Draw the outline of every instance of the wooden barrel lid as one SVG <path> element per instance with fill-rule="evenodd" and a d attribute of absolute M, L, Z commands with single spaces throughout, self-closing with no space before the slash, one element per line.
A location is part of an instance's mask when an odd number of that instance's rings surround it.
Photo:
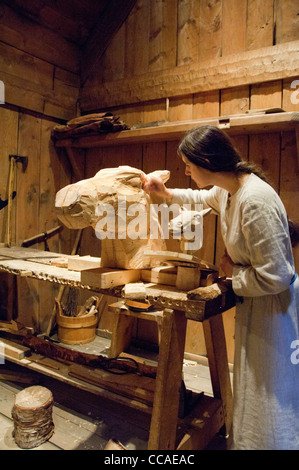
<path fill-rule="evenodd" d="M 53 400 L 53 397 L 51 391 L 44 387 L 40 386 L 32 386 L 26 388 L 17 394 L 15 400 L 15 404 L 18 408 L 29 409 L 34 409 L 46 406 Z"/>

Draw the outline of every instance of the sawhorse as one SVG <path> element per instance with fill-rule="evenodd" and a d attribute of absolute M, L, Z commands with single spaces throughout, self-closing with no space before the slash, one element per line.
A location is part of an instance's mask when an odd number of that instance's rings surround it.
<path fill-rule="evenodd" d="M 153 312 L 134 312 L 126 308 L 123 302 L 118 302 L 109 307 L 114 316 L 114 324 L 111 342 L 110 357 L 116 357 L 128 347 L 131 340 L 134 317 L 155 321 L 159 329 L 159 355 L 157 368 L 156 381 L 148 445 L 148 450 L 199 450 L 204 448 L 218 431 L 229 432 L 232 421 L 232 396 L 223 323 L 221 314 L 213 316 L 203 322 L 203 327 L 214 397 L 205 397 L 201 399 L 195 409 L 183 420 L 178 419 L 179 402 L 182 377 L 186 328 L 187 320 L 183 311 L 168 309 Z"/>

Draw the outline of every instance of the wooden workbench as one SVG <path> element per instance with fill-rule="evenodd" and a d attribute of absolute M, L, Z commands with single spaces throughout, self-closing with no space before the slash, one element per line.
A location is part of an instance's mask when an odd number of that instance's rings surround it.
<path fill-rule="evenodd" d="M 152 414 L 148 450 L 190 450 L 203 449 L 218 431 L 228 432 L 231 426 L 232 416 L 232 395 L 228 365 L 225 338 L 221 313 L 231 308 L 234 304 L 234 296 L 229 285 L 214 291 L 214 295 L 205 295 L 205 287 L 200 298 L 190 299 L 187 292 L 182 292 L 170 286 L 164 286 L 145 282 L 146 300 L 161 310 L 161 341 L 159 347 L 159 354 L 152 407 L 143 403 L 139 407 Z M 81 273 L 64 268 L 51 265 L 51 260 L 65 256 L 57 253 L 15 247 L 13 248 L 0 248 L 0 270 L 16 275 L 75 287 L 118 297 L 123 297 L 123 285 L 108 289 L 101 289 L 96 286 L 83 285 L 81 281 Z M 179 399 L 181 387 L 187 319 L 203 322 L 203 326 L 214 397 L 202 396 L 197 405 L 183 420 L 178 420 Z M 77 386 L 86 387 L 86 382 L 75 379 L 68 374 L 68 369 L 58 372 L 43 366 L 29 357 L 16 362 Z M 92 386 L 87 388 L 99 394 L 108 392 L 98 387 Z M 127 400 L 127 404 L 135 406 L 138 400 Z M 117 391 L 108 395 L 117 400 Z M 123 397 L 118 401 L 125 402 Z M 139 379 L 136 374 L 136 384 Z"/>

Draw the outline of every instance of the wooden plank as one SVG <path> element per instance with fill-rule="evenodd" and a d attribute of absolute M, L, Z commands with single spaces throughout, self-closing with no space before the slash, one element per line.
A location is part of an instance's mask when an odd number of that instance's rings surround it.
<path fill-rule="evenodd" d="M 246 30 L 247 8 L 247 0 L 232 0 L 229 2 L 223 1 L 222 41 L 222 52 L 223 56 L 239 53 L 244 51 L 246 47 Z"/>
<path fill-rule="evenodd" d="M 184 423 L 182 423 L 182 429 L 186 430 L 185 434 L 180 441 L 177 447 L 177 450 L 182 451 L 193 450 L 203 450 L 224 425 L 224 421 L 223 410 L 221 401 L 204 395 L 200 400 L 198 404 Z"/>
<path fill-rule="evenodd" d="M 77 107 L 76 108 L 77 99 L 71 96 L 68 96 L 56 89 L 42 87 L 27 79 L 26 71 L 19 76 L 12 75 L 6 71 L 1 71 L 2 80 L 5 84 L 5 95 L 6 103 L 14 105 L 60 119 L 68 120 L 72 118 L 76 115 Z"/>
<path fill-rule="evenodd" d="M 19 121 L 18 155 L 28 156 L 28 165 L 25 172 L 19 167 L 17 174 L 17 194 L 18 192 L 16 219 L 16 238 L 17 244 L 21 244 L 23 240 L 40 233 L 39 227 L 40 183 L 40 156 L 41 134 L 41 119 L 35 117 L 27 114 L 21 114 Z M 18 301 L 18 320 L 23 324 L 27 326 L 35 326 L 38 331 L 39 328 L 39 310 L 41 306 L 39 302 L 39 286 L 38 281 L 17 277 Z"/>
<path fill-rule="evenodd" d="M 273 107 L 282 107 L 282 85 L 280 80 L 276 80 L 278 81 L 273 81 L 266 83 L 254 84 L 251 88 L 250 110 L 259 109 Z"/>
<path fill-rule="evenodd" d="M 189 94 L 191 95 L 187 95 L 179 97 L 172 97 L 169 99 L 168 122 L 178 121 L 187 121 L 192 119 L 193 111 L 193 95 Z"/>
<path fill-rule="evenodd" d="M 250 136 L 249 141 L 249 160 L 259 165 L 265 173 L 270 183 L 276 191 L 279 191 L 279 183 L 280 161 L 280 133 L 271 133 L 266 135 L 254 135 Z"/>
<path fill-rule="evenodd" d="M 176 59 L 177 19 L 177 0 L 170 0 L 166 2 L 159 0 L 154 2 L 150 2 L 150 23 L 149 46 L 149 71 L 162 70 L 176 65 Z"/>
<path fill-rule="evenodd" d="M 82 7 L 78 12 L 78 6 L 74 4 L 74 0 L 71 4 L 66 0 L 58 8 L 55 2 L 51 2 L 38 0 L 28 0 L 25 3 L 20 0 L 10 0 L 9 3 L 21 16 L 31 20 L 47 29 L 51 32 L 55 32 L 59 31 L 60 35 L 67 40 L 75 43 L 79 43 L 86 38 L 89 28 L 85 27 L 81 22 L 81 18 L 87 18 L 82 11 Z M 93 8 L 89 1 L 85 8 L 90 8 L 90 10 L 92 25 L 96 16 L 101 9 Z M 65 13 L 68 8 L 70 10 L 68 14 Z"/>
<path fill-rule="evenodd" d="M 55 211 L 55 207 L 56 185 L 54 167 L 57 171 L 59 164 L 55 148 L 51 139 L 51 131 L 55 124 L 46 120 L 42 120 L 40 130 L 40 153 L 39 184 L 39 201 L 38 224 L 38 231 L 35 235 L 39 233 L 43 233 L 55 227 L 59 224 Z M 46 333 L 49 319 L 55 305 L 55 299 L 58 294 L 58 286 L 54 284 L 48 285 L 45 283 L 39 283 L 38 289 L 39 301 L 39 324 L 40 332 Z M 59 251 L 59 236 L 58 234 L 46 240 L 49 250 L 54 252 Z M 45 243 L 35 244 L 35 248 L 45 249 Z"/>
<path fill-rule="evenodd" d="M 97 268 L 93 269 L 86 269 L 81 271 L 81 280 L 82 284 L 91 285 L 95 287 L 99 287 L 101 289 L 107 289 L 118 286 L 126 284 L 132 282 L 136 282 L 140 280 L 140 270 L 136 269 L 126 270 L 120 270 L 109 268 Z"/>
<path fill-rule="evenodd" d="M 193 113 L 192 118 L 197 120 L 200 119 L 204 119 L 220 115 L 220 94 L 219 90 L 213 90 L 207 92 L 195 93 L 193 96 Z"/>
<path fill-rule="evenodd" d="M 73 72 L 79 72 L 79 59 L 80 55 L 79 47 L 74 43 L 69 42 L 59 34 L 44 27 L 28 18 L 26 18 L 9 6 L 4 4 L 1 11 L 0 26 L 1 41 L 14 47 L 19 50 L 50 63 L 64 68 Z"/>
<path fill-rule="evenodd" d="M 298 10 L 298 4 L 291 0 L 275 0 L 275 11 L 276 31 L 275 40 L 277 44 L 286 42 L 291 41 L 298 38 L 299 23 Z"/>
<path fill-rule="evenodd" d="M 27 276 L 37 279 L 83 289 L 91 290 L 115 297 L 122 297 L 122 286 L 109 289 L 102 289 L 98 287 L 83 284 L 80 279 L 80 273 L 63 268 L 29 261 L 21 259 L 6 259 L 0 261 L 0 270 L 21 276 L 23 271 Z M 198 298 L 198 300 L 189 299 L 186 292 L 181 292 L 172 286 L 161 286 L 150 283 L 151 284 L 144 284 L 147 301 L 160 308 L 177 308 L 184 312 L 186 316 L 200 322 L 205 319 L 205 310 L 209 303 L 204 300 L 206 289 L 210 290 L 209 286 L 208 288 L 201 287 L 203 296 Z M 209 315 L 219 313 L 217 308 L 221 308 L 222 296 L 219 297 L 220 305 L 216 307 L 215 312 L 209 311 Z M 228 287 L 228 295 L 231 289 Z M 229 308 L 233 307 L 230 304 Z"/>
<path fill-rule="evenodd" d="M 89 83 L 95 85 L 97 82 L 100 88 L 102 81 L 109 81 L 118 79 L 120 80 L 124 78 L 125 68 L 125 44 L 126 35 L 125 22 L 122 25 L 111 39 L 107 50 L 103 54 L 100 60 L 91 71 L 89 77 L 84 85 L 89 87 Z"/>
<path fill-rule="evenodd" d="M 293 132 L 286 132 L 282 134 L 281 156 L 280 177 L 280 196 L 285 206 L 287 212 L 290 219 L 298 223 L 298 209 L 299 201 L 298 180 L 299 172 L 298 151 L 296 138 L 296 134 Z M 299 270 L 299 245 L 293 249 L 294 261 L 298 273 Z"/>
<path fill-rule="evenodd" d="M 249 108 L 249 86 L 241 86 L 234 88 L 228 88 L 224 90 L 221 90 L 221 104 L 220 102 L 221 109 L 220 113 L 222 116 L 229 115 L 245 113 Z"/>
<path fill-rule="evenodd" d="M 152 406 L 155 387 L 155 380 L 148 377 L 138 376 L 134 374 L 115 375 L 105 371 L 97 369 L 97 370 L 77 365 L 71 365 L 69 368 L 69 376 L 80 378 L 82 380 L 121 395 L 138 400 L 150 406 Z"/>
<path fill-rule="evenodd" d="M 0 342 L 1 352 L 1 356 L 3 352 L 3 354 L 6 359 L 14 358 L 15 359 L 22 359 L 26 357 L 26 356 L 30 356 L 31 352 L 30 348 L 21 345 L 5 338 L 1 338 Z"/>
<path fill-rule="evenodd" d="M 204 61 L 199 64 L 189 65 L 183 65 L 158 72 L 151 72 L 123 80 L 103 83 L 101 87 L 89 87 L 81 89 L 80 101 L 82 111 L 86 112 L 91 109 L 116 106 L 169 97 L 179 96 L 211 90 L 228 88 L 292 77 L 299 74 L 298 59 L 299 40 L 291 42 L 238 53 Z"/>
<path fill-rule="evenodd" d="M 80 271 L 86 269 L 96 269 L 101 267 L 101 258 L 97 257 L 93 257 L 88 255 L 84 256 L 78 256 L 68 257 L 68 261 L 67 266 L 69 270 Z"/>
<path fill-rule="evenodd" d="M 150 270 L 142 270 L 141 273 L 141 280 L 145 281 L 146 282 L 153 282 L 157 284 L 163 284 L 175 286 L 176 284 L 176 272 L 173 272 L 173 268 L 169 267 L 166 267 L 166 269 L 162 267 L 161 269 L 159 268 L 153 268 Z"/>
<path fill-rule="evenodd" d="M 161 329 L 161 336 L 162 340 L 160 345 L 158 366 L 156 380 L 156 386 L 148 446 L 148 450 L 173 450 L 175 446 L 177 424 L 177 420 L 179 405 L 179 396 L 182 379 L 182 371 L 185 339 L 186 323 L 186 318 L 181 312 L 165 309 Z"/>
<path fill-rule="evenodd" d="M 289 79 L 283 80 L 282 101 L 282 105 L 286 112 L 287 111 L 299 111 L 299 76 L 298 76 L 291 79 Z"/>
<path fill-rule="evenodd" d="M 215 316 L 203 322 L 203 326 L 208 358 L 214 397 L 222 400 L 226 433 L 230 432 L 232 424 L 232 412 L 233 408 L 232 391 L 228 366 L 226 345 L 225 336 L 223 325 L 223 321 L 221 316 Z"/>
<path fill-rule="evenodd" d="M 222 36 L 222 29 L 221 29 L 223 18 L 223 0 L 212 2 L 209 0 L 201 0 L 199 3 L 199 16 L 200 20 L 199 25 L 199 38 L 198 43 L 199 51 L 198 60 L 201 61 L 214 58 L 221 56 Z"/>
<path fill-rule="evenodd" d="M 117 0 L 110 0 L 101 14 L 95 26 L 84 47 L 81 58 L 81 84 L 84 84 L 100 58 L 110 42 L 111 39 L 130 13 L 136 2 L 136 0 L 130 0 L 125 2 L 120 9 Z"/>
<path fill-rule="evenodd" d="M 122 314 L 121 308 L 114 308 L 113 311 L 113 325 L 112 330 L 111 343 L 109 351 L 109 357 L 114 358 L 119 356 L 123 352 L 125 352 L 130 345 L 132 337 L 133 328 L 134 322 L 134 318 Z"/>
<path fill-rule="evenodd" d="M 126 33 L 125 56 L 125 67 L 124 71 L 125 77 L 130 77 L 148 72 L 148 63 L 149 51 L 148 46 L 150 11 L 150 2 L 146 1 L 138 0 L 130 15 L 125 23 Z M 104 103 L 100 106 L 107 106 Z"/>
<path fill-rule="evenodd" d="M 116 146 L 135 143 L 156 142 L 166 141 L 168 142 L 181 139 L 187 131 L 201 125 L 211 125 L 222 128 L 231 135 L 241 135 L 253 133 L 263 133 L 294 129 L 298 123 L 298 112 L 282 112 L 265 114 L 259 113 L 245 114 L 194 120 L 183 122 L 177 122 L 139 129 L 132 130 L 128 130 L 106 135 L 59 140 L 55 143 L 57 148 L 63 147 L 88 148 Z M 104 154 L 108 155 L 107 150 Z"/>
<path fill-rule="evenodd" d="M 247 8 L 247 18 L 246 41 L 246 49 L 249 50 L 257 49 L 261 47 L 269 46 L 273 45 L 274 16 L 273 0 L 249 0 Z M 295 39 L 293 38 L 289 40 Z"/>
<path fill-rule="evenodd" d="M 18 113 L 14 111 L 0 106 L 0 120 L 1 124 L 0 133 L 0 138 L 2 143 L 0 151 L 1 166 L 0 179 L 0 196 L 2 201 L 8 200 L 9 184 L 9 154 L 17 154 L 18 117 Z M 15 282 L 13 278 L 5 273 L 0 273 L 0 294 L 1 300 L 0 313 L 0 317 L 8 320 L 12 318 L 15 300 L 15 291 L 14 286 Z M 8 204 L 0 212 L 0 238 L 1 242 L 6 242 L 7 227 L 8 219 Z M 11 240 L 14 244 L 16 234 L 15 229 L 16 199 L 13 200 L 11 215 L 12 224 L 11 229 Z"/>
<path fill-rule="evenodd" d="M 180 65 L 198 61 L 199 55 L 199 46 L 198 48 L 199 39 L 200 6 L 200 2 L 196 0 L 181 0 L 178 4 L 178 27 L 177 50 L 177 65 Z"/>

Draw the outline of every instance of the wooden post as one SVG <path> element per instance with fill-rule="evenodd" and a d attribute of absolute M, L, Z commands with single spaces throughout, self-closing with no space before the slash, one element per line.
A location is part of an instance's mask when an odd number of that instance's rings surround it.
<path fill-rule="evenodd" d="M 200 272 L 199 268 L 179 266 L 178 265 L 177 270 L 176 287 L 180 290 L 187 291 L 192 290 L 200 286 Z"/>
<path fill-rule="evenodd" d="M 227 434 L 229 432 L 232 424 L 232 409 L 233 405 L 232 400 L 232 391 L 229 372 L 227 354 L 225 335 L 224 331 L 222 315 L 219 314 L 211 317 L 211 318 L 203 322 L 203 327 L 209 365 L 214 396 L 214 397 L 222 400 L 225 420 L 225 430 Z"/>
<path fill-rule="evenodd" d="M 114 319 L 113 320 L 113 329 L 111 338 L 111 342 L 109 354 L 109 357 L 117 357 L 121 352 L 125 351 L 130 344 L 132 336 L 132 330 L 134 321 L 133 317 L 125 315 L 122 313 L 120 308 L 115 308 L 113 312 Z"/>
<path fill-rule="evenodd" d="M 153 408 L 148 446 L 148 450 L 175 450 L 175 444 L 179 404 L 179 397 L 181 384 L 186 328 L 186 319 L 184 313 L 176 310 L 165 309 L 162 321 L 161 332 L 161 340 L 159 352 L 159 357 L 156 380 L 156 385 L 154 397 Z"/>

